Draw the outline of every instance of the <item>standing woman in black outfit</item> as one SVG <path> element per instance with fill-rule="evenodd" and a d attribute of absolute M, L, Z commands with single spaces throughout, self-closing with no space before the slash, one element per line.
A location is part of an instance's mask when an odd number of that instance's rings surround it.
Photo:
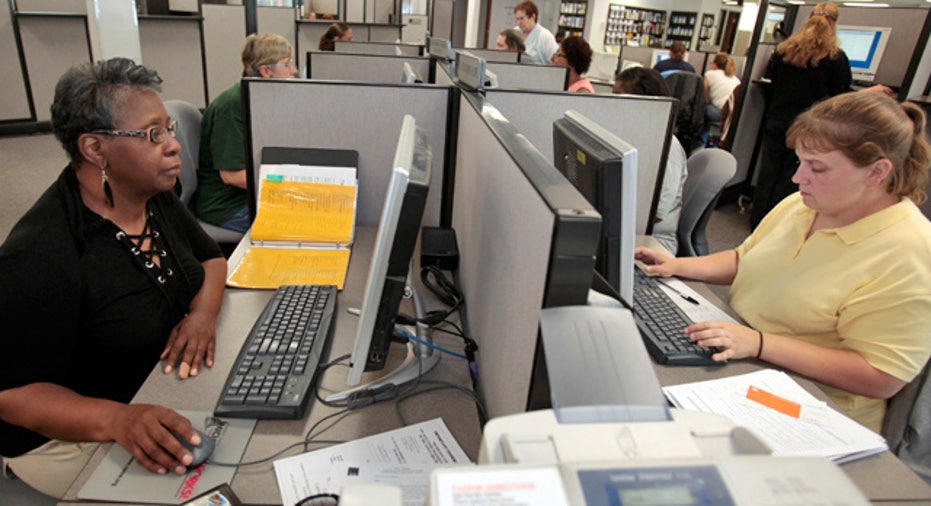
<path fill-rule="evenodd" d="M 769 62 L 765 75 L 771 82 L 771 91 L 764 123 L 762 162 L 754 192 L 750 223 L 754 228 L 767 213 L 785 197 L 797 191 L 797 186 L 791 180 L 798 161 L 794 151 L 786 147 L 786 132 L 796 117 L 816 102 L 851 90 L 852 77 L 848 57 L 838 45 L 836 34 L 836 23 L 840 12 L 834 3 L 822 3 L 815 6 L 802 29 L 778 45 Z M 883 85 L 877 85 L 866 90 L 891 94 L 891 90 Z"/>

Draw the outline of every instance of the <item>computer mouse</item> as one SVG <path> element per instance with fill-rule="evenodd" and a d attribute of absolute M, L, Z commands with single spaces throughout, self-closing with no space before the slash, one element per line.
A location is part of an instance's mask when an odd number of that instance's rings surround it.
<path fill-rule="evenodd" d="M 200 437 L 201 441 L 200 445 L 195 446 L 190 444 L 187 440 L 172 431 L 172 433 L 184 447 L 190 451 L 193 457 L 192 461 L 187 467 L 191 469 L 195 468 L 207 460 L 213 452 L 215 448 L 215 442 L 214 438 L 199 430 L 195 429 Z"/>

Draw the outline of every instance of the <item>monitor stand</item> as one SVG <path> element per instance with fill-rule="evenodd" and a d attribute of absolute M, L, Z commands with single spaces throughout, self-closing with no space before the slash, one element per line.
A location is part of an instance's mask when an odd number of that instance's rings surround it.
<path fill-rule="evenodd" d="M 339 402 L 344 401 L 354 394 L 365 391 L 376 392 L 392 384 L 399 386 L 414 380 L 430 371 L 438 363 L 440 352 L 433 347 L 432 330 L 429 326 L 423 323 L 417 323 L 415 336 L 425 343 L 408 341 L 407 346 L 407 354 L 403 362 L 390 372 L 380 378 L 345 391 L 329 395 L 324 399 L 328 402 Z M 415 317 L 419 320 L 425 317 L 426 312 L 420 295 L 411 282 L 408 275 L 408 288 L 412 295 Z"/>

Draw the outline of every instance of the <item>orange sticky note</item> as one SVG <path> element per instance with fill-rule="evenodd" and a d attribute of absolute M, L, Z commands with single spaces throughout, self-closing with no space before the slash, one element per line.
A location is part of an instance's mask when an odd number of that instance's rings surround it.
<path fill-rule="evenodd" d="M 751 385 L 748 389 L 746 397 L 750 400 L 757 402 L 763 405 L 787 415 L 796 418 L 800 418 L 801 405 L 797 403 L 781 397 Z"/>

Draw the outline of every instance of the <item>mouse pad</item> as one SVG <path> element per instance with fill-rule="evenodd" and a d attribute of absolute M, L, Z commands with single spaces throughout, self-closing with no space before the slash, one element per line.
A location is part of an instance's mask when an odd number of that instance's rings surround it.
<path fill-rule="evenodd" d="M 150 472 L 139 465 L 127 450 L 114 443 L 102 461 L 78 493 L 78 499 L 124 502 L 170 504 L 182 504 L 221 484 L 231 482 L 236 471 L 235 467 L 212 465 L 210 461 L 222 463 L 239 463 L 256 424 L 255 419 L 232 419 L 215 417 L 209 412 L 177 410 L 181 414 L 187 417 L 195 428 L 215 438 L 216 448 L 208 461 L 182 475 L 171 474 L 159 475 Z"/>

